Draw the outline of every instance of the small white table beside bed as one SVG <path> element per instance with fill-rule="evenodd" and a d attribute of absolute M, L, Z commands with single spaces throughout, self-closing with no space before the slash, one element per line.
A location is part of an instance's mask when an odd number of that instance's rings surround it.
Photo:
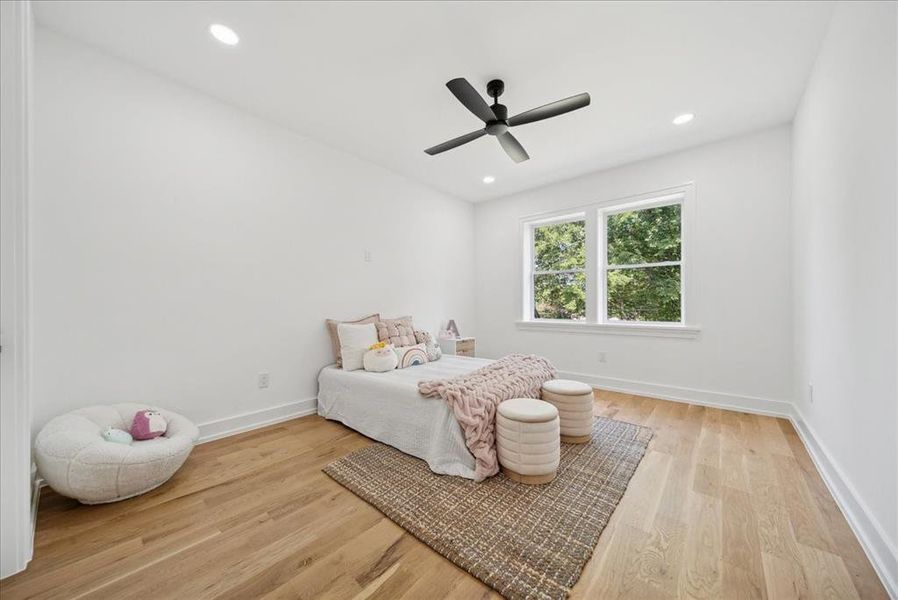
<path fill-rule="evenodd" d="M 418 381 L 449 378 L 467 374 L 488 364 L 492 360 L 445 355 L 439 360 L 416 366 L 380 373 L 369 372 L 362 370 L 346 371 L 333 364 L 322 369 L 319 376 L 318 414 L 325 418 L 338 421 L 363 434 L 425 461 L 433 472 L 474 479 L 475 459 L 466 446 L 462 429 L 448 405 L 441 398 L 426 398 L 418 392 Z"/>

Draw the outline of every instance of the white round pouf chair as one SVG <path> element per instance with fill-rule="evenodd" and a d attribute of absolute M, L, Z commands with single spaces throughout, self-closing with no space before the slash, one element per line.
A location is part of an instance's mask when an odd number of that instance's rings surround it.
<path fill-rule="evenodd" d="M 496 441 L 498 458 L 504 474 L 511 479 L 526 484 L 544 484 L 554 480 L 560 460 L 560 444 L 558 411 L 553 405 L 540 400 L 528 398 L 508 399 L 498 405 L 496 417 Z"/>
<path fill-rule="evenodd" d="M 35 441 L 35 459 L 39 473 L 56 492 L 85 504 L 99 504 L 126 499 L 149 491 L 163 484 L 182 466 L 199 436 L 198 428 L 187 418 L 167 410 L 135 404 L 118 404 L 83 408 L 54 418 L 43 427 Z M 159 411 L 167 421 L 167 429 L 164 435 L 151 440 L 135 441 L 130 445 L 106 441 L 101 434 L 108 426 L 129 431 L 135 412 L 150 408 Z"/>
<path fill-rule="evenodd" d="M 561 441 L 567 443 L 582 444 L 590 441 L 594 423 L 594 395 L 592 387 L 579 381 L 560 379 L 545 381 L 542 386 L 542 399 L 552 404 L 559 410 Z"/>

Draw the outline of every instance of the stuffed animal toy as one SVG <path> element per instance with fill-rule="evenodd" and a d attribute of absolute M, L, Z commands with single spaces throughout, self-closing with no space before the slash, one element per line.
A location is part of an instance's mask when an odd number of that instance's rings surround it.
<path fill-rule="evenodd" d="M 148 409 L 139 411 L 135 415 L 131 427 L 130 432 L 134 439 L 139 440 L 146 440 L 153 439 L 162 435 L 167 431 L 167 424 L 164 417 L 157 411 Z"/>
<path fill-rule="evenodd" d="M 419 344 L 424 343 L 428 361 L 432 362 L 440 359 L 442 355 L 441 349 L 431 333 L 427 331 L 415 331 L 416 340 Z"/>
<path fill-rule="evenodd" d="M 393 349 L 392 344 L 385 344 L 381 342 L 372 346 L 363 356 L 363 366 L 366 371 L 373 372 L 382 372 L 391 371 L 395 369 L 398 363 L 398 358 Z"/>
<path fill-rule="evenodd" d="M 124 430 L 110 427 L 108 427 L 103 431 L 102 436 L 106 441 L 128 445 L 132 443 L 133 439 L 132 435 Z"/>

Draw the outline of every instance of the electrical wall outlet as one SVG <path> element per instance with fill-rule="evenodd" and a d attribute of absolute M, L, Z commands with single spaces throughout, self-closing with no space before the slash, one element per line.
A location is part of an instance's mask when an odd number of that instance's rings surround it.
<path fill-rule="evenodd" d="M 601 363 L 606 363 L 607 361 L 607 356 L 605 352 L 599 352 L 598 355 L 598 362 Z"/>
<path fill-rule="evenodd" d="M 270 373 L 259 373 L 257 382 L 259 389 L 265 389 L 269 387 L 270 383 Z"/>
<path fill-rule="evenodd" d="M 367 262 L 372 262 L 373 259 L 372 254 L 370 250 L 365 250 L 364 253 L 364 261 Z"/>
<path fill-rule="evenodd" d="M 808 383 L 808 397 L 809 403 L 813 404 L 814 402 L 814 387 L 812 383 Z"/>

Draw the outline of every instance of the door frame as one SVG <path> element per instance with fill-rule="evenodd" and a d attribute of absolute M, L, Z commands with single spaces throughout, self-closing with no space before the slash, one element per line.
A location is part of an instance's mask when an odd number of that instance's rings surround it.
<path fill-rule="evenodd" d="M 32 8 L 29 0 L 0 1 L 0 65 L 3 75 L 0 85 L 0 233 L 0 374 L 0 477 L 3 482 L 0 505 L 0 577 L 5 577 L 25 569 L 32 556 L 36 505 L 35 478 L 32 467 L 31 440 L 32 415 L 30 377 L 31 339 L 29 228 L 29 210 L 31 159 L 31 85 L 33 26 Z"/>

